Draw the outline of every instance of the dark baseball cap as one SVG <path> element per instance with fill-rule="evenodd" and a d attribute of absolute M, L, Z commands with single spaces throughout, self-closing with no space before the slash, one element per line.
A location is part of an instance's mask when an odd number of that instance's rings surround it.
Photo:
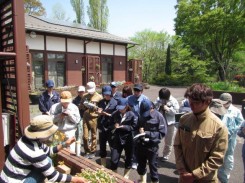
<path fill-rule="evenodd" d="M 146 99 L 142 101 L 140 105 L 140 114 L 142 117 L 146 117 L 150 116 L 150 110 L 152 109 L 153 105 L 151 101 L 147 99 Z"/>
<path fill-rule="evenodd" d="M 108 85 L 107 86 L 103 86 L 102 90 L 102 94 L 105 95 L 111 95 L 112 91 L 111 87 Z"/>
<path fill-rule="evenodd" d="M 121 110 L 126 109 L 124 108 L 128 105 L 128 101 L 127 98 L 121 98 L 118 100 L 118 104 L 116 108 L 117 110 Z"/>
<path fill-rule="evenodd" d="M 54 82 L 51 80 L 47 80 L 46 83 L 46 87 L 50 88 L 53 87 L 54 87 Z"/>
<path fill-rule="evenodd" d="M 133 88 L 134 90 L 138 90 L 142 91 L 143 90 L 143 86 L 140 84 L 135 84 Z"/>

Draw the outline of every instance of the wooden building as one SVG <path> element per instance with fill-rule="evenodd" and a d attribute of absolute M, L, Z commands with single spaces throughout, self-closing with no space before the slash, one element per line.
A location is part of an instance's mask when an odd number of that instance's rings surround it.
<path fill-rule="evenodd" d="M 108 83 L 112 81 L 126 81 L 128 76 L 127 68 L 128 47 L 132 47 L 135 43 L 126 39 L 107 33 L 92 29 L 89 29 L 78 24 L 51 20 L 34 16 L 25 15 L 26 41 L 27 47 L 30 49 L 27 49 L 31 56 L 30 63 L 32 71 L 32 88 L 41 88 L 46 79 L 50 79 L 54 80 L 56 86 L 73 85 L 85 85 L 92 76 L 95 80 L 96 84 L 104 83 Z"/>
<path fill-rule="evenodd" d="M 24 128 L 29 124 L 30 118 L 28 90 L 42 87 L 45 80 L 50 79 L 54 80 L 56 86 L 73 85 L 85 85 L 90 78 L 94 77 L 96 83 L 99 84 L 103 82 L 106 83 L 113 81 L 122 81 L 129 77 L 128 70 L 130 73 L 135 66 L 128 66 L 127 58 L 129 47 L 135 46 L 135 43 L 117 36 L 95 30 L 85 28 L 75 24 L 69 25 L 63 22 L 52 21 L 45 19 L 32 16 L 24 15 L 24 6 L 22 0 L 0 0 L 0 19 L 1 23 L 0 32 L 0 114 L 0 132 L 5 132 L 0 134 L 0 170 L 2 169 L 7 153 L 15 144 L 19 137 L 23 135 Z M 7 123 L 4 119 L 8 118 Z M 30 86 L 28 88 L 28 81 Z"/>
<path fill-rule="evenodd" d="M 0 170 L 1 170 L 5 161 L 5 158 L 8 153 L 9 149 L 16 143 L 16 141 L 23 133 L 24 128 L 29 124 L 29 120 L 30 116 L 29 111 L 29 104 L 28 89 L 27 74 L 26 51 L 24 19 L 24 6 L 22 0 L 0 0 L 0 19 L 1 23 L 0 30 L 0 117 Z"/>

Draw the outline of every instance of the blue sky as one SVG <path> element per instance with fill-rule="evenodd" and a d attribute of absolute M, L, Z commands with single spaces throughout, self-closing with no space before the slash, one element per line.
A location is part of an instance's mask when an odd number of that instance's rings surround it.
<path fill-rule="evenodd" d="M 167 32 L 171 35 L 174 35 L 174 19 L 176 15 L 174 7 L 177 3 L 176 0 L 107 0 L 107 5 L 109 9 L 109 19 L 108 32 L 115 35 L 123 37 L 132 37 L 137 32 L 141 31 L 145 29 L 149 29 L 155 31 L 162 31 Z M 52 17 L 52 9 L 55 4 L 60 3 L 62 7 L 66 12 L 66 16 L 73 20 L 75 19 L 75 14 L 72 8 L 69 0 L 40 0 L 45 8 L 47 12 L 47 17 L 50 18 Z M 87 7 L 88 0 L 84 0 L 85 6 L 85 11 L 87 12 Z M 85 20 L 87 24 L 87 13 L 85 15 Z"/>

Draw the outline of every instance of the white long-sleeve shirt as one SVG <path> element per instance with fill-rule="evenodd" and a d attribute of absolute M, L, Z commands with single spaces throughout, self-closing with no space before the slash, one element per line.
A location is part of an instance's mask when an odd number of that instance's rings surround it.
<path fill-rule="evenodd" d="M 166 104 L 169 108 L 169 112 L 165 111 L 165 115 L 167 122 L 168 125 L 174 124 L 176 122 L 175 118 L 175 114 L 178 113 L 179 109 L 179 104 L 177 100 L 171 95 L 169 99 L 169 100 L 166 101 Z M 163 105 L 163 101 L 158 97 L 154 103 L 155 104 L 157 109 L 159 110 L 159 108 Z M 161 111 L 160 111 L 161 113 L 163 112 Z"/>
<path fill-rule="evenodd" d="M 68 115 L 63 118 L 62 119 L 60 115 L 64 110 L 64 109 L 61 104 L 62 103 L 58 103 L 53 105 L 52 106 L 50 110 L 50 114 L 53 118 L 54 119 L 54 123 L 59 127 L 58 130 L 63 131 L 67 131 L 75 129 L 80 120 L 81 120 L 79 110 L 78 108 L 75 104 L 71 103 L 70 102 L 66 110 L 68 114 Z"/>

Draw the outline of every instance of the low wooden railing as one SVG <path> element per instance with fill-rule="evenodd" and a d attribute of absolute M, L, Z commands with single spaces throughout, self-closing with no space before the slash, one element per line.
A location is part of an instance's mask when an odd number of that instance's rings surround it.
<path fill-rule="evenodd" d="M 65 149 L 62 149 L 58 154 L 58 161 L 63 161 L 65 165 L 71 168 L 71 174 L 74 175 L 77 173 L 80 173 L 82 169 L 90 169 L 95 171 L 102 168 L 105 169 L 106 172 L 116 178 L 118 183 L 133 183 L 133 181 L 126 179 L 122 176 L 114 172 L 113 171 L 103 167 L 100 165 L 82 156 L 78 156 L 71 154 L 69 150 Z"/>

